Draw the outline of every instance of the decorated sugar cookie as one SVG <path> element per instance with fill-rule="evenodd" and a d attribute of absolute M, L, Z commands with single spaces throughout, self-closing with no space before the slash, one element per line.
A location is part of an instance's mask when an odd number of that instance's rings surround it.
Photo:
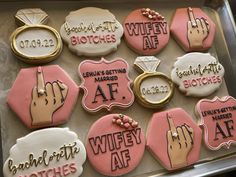
<path fill-rule="evenodd" d="M 224 71 L 224 67 L 218 62 L 216 58 L 212 56 L 208 53 L 201 53 L 193 52 L 195 53 L 190 53 L 185 55 L 181 57 L 178 57 L 176 62 L 174 63 L 174 67 L 172 71 L 171 70 L 171 75 L 172 81 L 178 85 L 179 89 L 183 92 L 188 96 L 192 96 L 201 97 L 207 96 L 211 94 L 219 88 L 223 81 Z"/>
<path fill-rule="evenodd" d="M 216 28 L 214 22 L 199 8 L 193 8 L 189 7 L 187 8 L 181 8 L 177 9 L 174 15 L 171 25 L 170 29 L 173 36 L 177 41 L 183 48 L 184 50 L 188 52 L 193 51 L 203 51 L 208 49 L 211 47 L 214 40 L 215 32 Z"/>
<path fill-rule="evenodd" d="M 76 102 L 78 93 L 78 86 L 74 82 L 63 69 L 56 65 L 50 65 L 52 66 L 37 67 L 22 69 L 19 73 L 13 85 L 8 94 L 7 102 L 10 107 L 22 121 L 26 126 L 33 129 L 35 128 L 46 127 L 61 124 L 65 122 L 69 119 L 70 114 Z"/>
<path fill-rule="evenodd" d="M 80 56 L 82 55 L 89 56 L 103 56 L 111 52 L 115 51 L 120 43 L 120 39 L 123 34 L 123 29 L 122 25 L 118 22 L 113 14 L 107 10 L 94 7 L 86 7 L 72 12 L 66 17 L 65 22 L 61 27 L 60 32 L 63 39 L 68 45 L 70 50 Z"/>
<path fill-rule="evenodd" d="M 159 160 L 162 165 L 168 170 L 174 170 L 186 167 L 196 163 L 199 159 L 201 144 L 202 132 L 200 128 L 196 125 L 192 119 L 183 109 L 179 108 L 175 108 L 162 112 L 154 113 L 149 123 L 147 133 L 147 140 L 146 144 L 148 148 L 152 153 L 157 160 Z"/>
<path fill-rule="evenodd" d="M 83 170 L 82 166 L 86 159 L 86 152 L 85 148 L 83 144 L 78 138 L 78 136 L 67 128 L 49 128 L 45 129 L 39 130 L 33 132 L 29 134 L 24 137 L 17 139 L 16 144 L 11 148 L 9 152 L 9 156 L 5 162 L 3 169 L 4 177 L 36 177 L 57 176 L 66 177 L 64 176 L 72 177 L 76 177 L 80 176 Z"/>
<path fill-rule="evenodd" d="M 235 129 L 236 123 L 236 101 L 233 97 L 229 96 L 226 96 L 222 98 L 215 97 L 215 98 L 211 100 L 207 99 L 203 99 L 198 102 L 196 106 L 196 112 L 200 117 L 200 126 L 202 126 L 204 130 L 204 140 L 207 147 L 212 150 L 217 150 L 221 148 L 222 147 L 229 149 L 231 144 L 236 142 L 236 127 Z"/>
<path fill-rule="evenodd" d="M 121 114 L 109 114 L 97 120 L 91 127 L 88 133 L 87 140 L 86 144 L 87 156 L 92 166 L 100 173 L 107 176 L 120 176 L 127 173 L 131 171 L 138 165 L 141 160 L 144 153 L 145 147 L 145 138 L 143 133 L 140 127 L 136 121 L 129 117 L 125 115 Z"/>
<path fill-rule="evenodd" d="M 62 43 L 61 38 L 59 34 L 56 30 L 51 27 L 44 25 L 48 20 L 48 16 L 43 10 L 36 8 L 30 9 L 24 9 L 18 10 L 15 16 L 16 22 L 20 25 L 24 24 L 14 31 L 11 36 L 11 48 L 14 53 L 18 58 L 27 63 L 34 64 L 40 64 L 49 62 L 55 59 L 61 53 L 62 47 Z"/>
<path fill-rule="evenodd" d="M 139 54 L 144 55 L 154 55 L 156 54 L 166 46 L 169 40 L 169 28 L 167 22 L 163 16 L 154 10 L 147 8 L 143 8 L 141 9 L 137 9 L 131 12 L 126 18 L 123 23 L 124 32 L 125 40 L 129 47 Z"/>
<path fill-rule="evenodd" d="M 79 86 L 84 90 L 84 97 L 83 95 L 82 105 L 87 111 L 92 112 L 96 112 L 102 109 L 106 109 L 109 111 L 114 107 L 126 108 L 132 105 L 134 100 L 134 96 L 132 91 L 130 87 L 131 81 L 128 76 L 129 68 L 128 63 L 124 60 L 120 58 L 115 59 L 111 61 L 108 61 L 102 58 L 100 61 L 86 60 L 79 64 L 79 75 L 83 83 Z"/>
<path fill-rule="evenodd" d="M 136 78 L 134 82 L 134 92 L 140 103 L 144 106 L 150 108 L 158 108 L 162 107 L 170 101 L 173 95 L 174 91 L 174 85 L 172 81 L 167 76 L 162 73 L 156 71 L 156 70 L 160 63 L 160 60 L 153 56 L 145 56 L 141 57 L 137 57 L 134 64 L 137 70 L 144 72 Z"/>

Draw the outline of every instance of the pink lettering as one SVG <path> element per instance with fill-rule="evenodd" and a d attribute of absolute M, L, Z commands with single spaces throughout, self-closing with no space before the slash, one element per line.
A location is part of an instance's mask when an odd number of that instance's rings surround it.
<path fill-rule="evenodd" d="M 64 176 L 66 176 L 70 174 L 70 172 L 68 168 L 68 164 L 66 164 L 62 166 L 62 171 Z"/>
<path fill-rule="evenodd" d="M 75 163 L 71 163 L 69 166 L 71 173 L 75 173 L 77 171 Z"/>
<path fill-rule="evenodd" d="M 190 87 L 188 83 L 188 80 L 184 80 L 183 82 L 184 88 L 189 88 Z"/>

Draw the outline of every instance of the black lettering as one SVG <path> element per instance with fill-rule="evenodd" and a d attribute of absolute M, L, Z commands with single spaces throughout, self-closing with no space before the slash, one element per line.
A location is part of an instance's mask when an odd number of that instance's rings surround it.
<path fill-rule="evenodd" d="M 118 88 L 118 83 L 109 83 L 107 84 L 109 88 L 110 98 L 110 100 L 115 100 L 113 93 L 118 93 L 117 87 L 116 89 L 113 89 L 113 85 L 116 85 Z"/>
<path fill-rule="evenodd" d="M 102 96 L 103 100 L 103 102 L 108 101 L 108 100 L 105 95 L 105 94 L 100 86 L 101 85 L 98 85 L 95 95 L 94 99 L 92 103 L 97 103 L 96 97 L 97 98 L 98 96 Z"/>
<path fill-rule="evenodd" d="M 223 139 L 227 138 L 227 137 L 223 130 L 219 124 L 218 122 L 216 123 L 215 136 L 214 141 L 219 140 L 218 136 L 217 138 L 218 134 L 221 134 Z"/>
<path fill-rule="evenodd" d="M 234 125 L 234 121 L 232 120 L 228 120 L 223 122 L 225 123 L 228 134 L 228 137 L 232 137 L 233 136 L 231 132 L 231 130 L 234 130 L 234 126 L 232 125 Z"/>

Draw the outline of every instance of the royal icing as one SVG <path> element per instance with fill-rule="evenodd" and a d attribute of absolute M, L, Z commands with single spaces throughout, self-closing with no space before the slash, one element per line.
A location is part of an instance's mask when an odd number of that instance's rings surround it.
<path fill-rule="evenodd" d="M 69 116 L 76 102 L 78 93 L 78 87 L 74 82 L 65 72 L 63 69 L 56 65 L 50 65 L 52 66 L 36 67 L 24 69 L 21 69 L 13 85 L 8 94 L 7 102 L 10 107 L 17 115 L 27 127 L 32 128 L 46 127 L 55 125 L 63 123 L 69 119 Z"/>
<path fill-rule="evenodd" d="M 127 44 L 136 52 L 143 55 L 152 55 L 156 54 L 162 49 L 166 46 L 169 40 L 169 28 L 167 23 L 164 17 L 157 12 L 148 8 L 144 8 L 142 9 L 138 9 L 131 12 L 126 18 L 123 23 L 124 33 L 125 39 Z"/>
<path fill-rule="evenodd" d="M 200 128 L 194 123 L 192 119 L 183 109 L 179 108 L 175 108 L 162 112 L 154 113 L 149 123 L 147 133 L 147 140 L 146 144 L 148 148 L 167 170 L 173 170 L 185 167 L 193 164 L 197 162 L 199 158 L 201 145 L 201 139 L 202 133 Z"/>
<path fill-rule="evenodd" d="M 186 52 L 193 51 L 201 51 L 206 50 L 210 48 L 213 42 L 215 34 L 215 25 L 213 21 L 199 8 L 194 8 L 188 7 L 190 8 L 183 8 L 177 9 L 173 18 L 172 23 L 170 29 L 171 33 L 173 36 L 179 43 L 183 48 Z"/>
<path fill-rule="evenodd" d="M 195 53 L 190 53 L 185 55 L 181 57 L 178 57 L 176 62 L 174 63 L 174 67 L 172 71 L 171 70 L 171 75 L 172 81 L 178 85 L 180 90 L 186 94 L 188 96 L 195 96 L 200 97 L 207 96 L 211 94 L 219 88 L 223 81 L 224 72 L 224 68 L 217 60 L 217 59 L 212 56 L 208 53 L 201 53 L 193 52 Z"/>
<path fill-rule="evenodd" d="M 221 99 L 217 97 L 211 100 L 209 99 L 203 99 L 198 102 L 196 106 L 196 112 L 200 117 L 200 126 L 202 126 L 204 130 L 204 140 L 207 147 L 212 150 L 217 150 L 221 148 L 222 147 L 229 149 L 231 144 L 236 142 L 236 128 L 235 130 L 236 122 L 236 101 L 233 97 L 229 96 L 226 96 L 222 98 Z"/>
<path fill-rule="evenodd" d="M 72 177 L 76 177 L 80 176 L 83 170 L 82 166 L 86 159 L 86 152 L 85 148 L 83 144 L 78 138 L 78 136 L 67 128 L 48 128 L 46 129 L 38 130 L 33 132 L 29 134 L 24 137 L 17 139 L 16 143 L 9 151 L 10 155 L 5 162 L 3 168 L 3 172 L 5 177 L 47 177 L 51 176 Z"/>
<path fill-rule="evenodd" d="M 74 51 L 77 55 L 94 56 L 100 56 L 105 55 L 111 52 L 116 50 L 118 45 L 120 44 L 120 39 L 123 34 L 123 28 L 121 24 L 117 21 L 114 15 L 107 10 L 93 7 L 86 7 L 70 13 L 66 18 L 65 23 L 61 27 L 60 32 L 63 39 L 68 45 L 70 50 Z"/>
<path fill-rule="evenodd" d="M 90 162 L 93 167 L 100 173 L 107 176 L 119 176 L 127 173 L 134 169 L 138 165 L 141 160 L 144 153 L 145 147 L 145 138 L 143 133 L 138 123 L 131 118 L 125 115 L 119 114 L 110 114 L 101 118 L 94 123 L 90 129 L 88 133 L 86 145 L 87 155 Z"/>
<path fill-rule="evenodd" d="M 128 64 L 126 61 L 120 58 L 118 58 L 111 61 L 108 61 L 102 58 L 100 61 L 86 60 L 82 62 L 79 66 L 79 75 L 82 81 L 80 87 L 84 90 L 84 94 L 82 104 L 85 109 L 90 112 L 96 112 L 104 108 L 110 111 L 114 107 L 118 107 L 125 108 L 131 106 L 134 100 L 134 96 L 130 86 L 131 81 L 128 76 L 129 69 Z"/>
<path fill-rule="evenodd" d="M 165 75 L 162 73 L 156 71 L 157 67 L 159 66 L 160 60 L 153 56 L 143 56 L 141 57 L 137 57 L 134 63 L 134 66 L 138 69 L 145 73 L 143 73 L 135 79 L 134 84 L 134 92 L 140 103 L 146 107 L 153 108 L 158 108 L 162 107 L 169 102 L 173 95 L 174 89 L 174 85 L 172 81 Z"/>
<path fill-rule="evenodd" d="M 62 47 L 62 42 L 59 33 L 54 29 L 48 26 L 44 25 L 48 20 L 48 16 L 45 12 L 40 9 L 34 8 L 36 9 L 22 9 L 17 12 L 15 17 L 17 22 L 20 24 L 24 24 L 24 26 L 17 28 L 13 33 L 11 37 L 11 48 L 15 55 L 20 59 L 27 63 L 31 63 L 36 64 L 49 62 L 53 60 L 61 53 Z"/>

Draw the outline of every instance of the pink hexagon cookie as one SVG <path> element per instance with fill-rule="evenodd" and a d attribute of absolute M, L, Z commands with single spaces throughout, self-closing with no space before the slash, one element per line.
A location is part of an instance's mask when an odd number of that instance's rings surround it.
<path fill-rule="evenodd" d="M 175 108 L 166 111 L 155 113 L 149 123 L 147 133 L 147 142 L 146 144 L 148 148 L 167 170 L 173 170 L 186 167 L 195 163 L 198 161 L 200 153 L 201 141 L 202 132 L 200 128 L 196 125 L 192 119 L 183 109 L 179 108 Z"/>
<path fill-rule="evenodd" d="M 125 115 L 121 114 L 109 114 L 97 120 L 91 127 L 88 133 L 86 144 L 87 156 L 92 166 L 100 173 L 107 176 L 119 176 L 127 173 L 134 169 L 138 165 L 141 160 L 144 153 L 145 147 L 145 137 L 141 129 L 136 121 L 129 117 Z"/>
<path fill-rule="evenodd" d="M 144 55 L 154 55 L 156 54 L 166 46 L 169 40 L 169 28 L 167 23 L 164 17 L 157 12 L 148 8 L 144 8 L 142 9 L 138 9 L 133 11 L 128 15 L 123 23 L 124 33 L 125 38 L 126 42 L 129 46 L 132 49 L 139 54 Z"/>
<path fill-rule="evenodd" d="M 200 126 L 202 126 L 204 130 L 204 140 L 207 147 L 212 150 L 217 150 L 221 148 L 222 147 L 229 149 L 231 144 L 236 142 L 236 101 L 233 97 L 229 96 L 226 96 L 222 98 L 221 99 L 217 97 L 211 100 L 209 99 L 203 99 L 198 102 L 196 106 L 196 112 L 200 117 Z"/>
<path fill-rule="evenodd" d="M 132 91 L 130 87 L 131 80 L 128 76 L 129 68 L 128 64 L 124 59 L 119 58 L 109 61 L 102 59 L 100 61 L 86 60 L 79 64 L 79 75 L 83 83 L 79 86 L 84 90 L 84 94 L 82 102 L 84 109 L 90 112 L 96 112 L 104 108 L 110 111 L 114 107 L 118 107 L 125 108 L 131 106 L 134 100 L 134 96 Z"/>
<path fill-rule="evenodd" d="M 171 33 L 176 40 L 182 47 L 184 50 L 188 52 L 193 51 L 202 51 L 206 50 L 210 48 L 213 42 L 216 28 L 214 22 L 199 8 L 192 8 L 188 7 L 190 8 L 181 8 L 177 9 L 174 15 L 170 29 Z"/>
<path fill-rule="evenodd" d="M 11 109 L 13 110 L 26 126 L 33 129 L 34 128 L 46 127 L 61 124 L 68 120 L 71 112 L 76 102 L 78 94 L 78 87 L 70 77 L 63 69 L 56 65 L 51 65 L 49 66 L 37 67 L 21 69 L 13 85 L 8 94 L 7 102 Z"/>

